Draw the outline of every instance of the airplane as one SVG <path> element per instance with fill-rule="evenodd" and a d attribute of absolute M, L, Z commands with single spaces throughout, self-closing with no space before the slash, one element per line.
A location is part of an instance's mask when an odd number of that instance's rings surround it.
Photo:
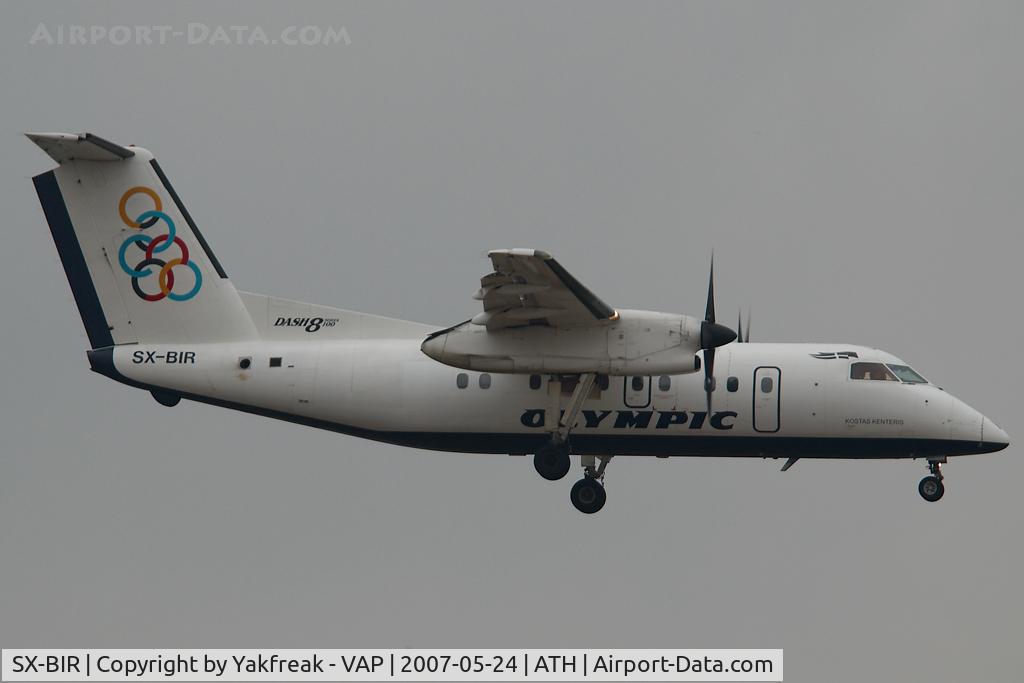
<path fill-rule="evenodd" d="M 935 502 L 945 494 L 941 466 L 951 456 L 997 452 L 1009 446 L 1009 436 L 991 420 L 931 382 L 894 355 L 867 346 L 829 343 L 753 343 L 739 321 L 736 332 L 716 320 L 713 260 L 704 317 L 611 307 L 575 278 L 552 255 L 537 249 L 498 249 L 488 253 L 494 271 L 483 276 L 474 297 L 483 309 L 465 321 L 445 328 L 238 291 L 152 153 L 140 147 L 119 145 L 91 134 L 26 133 L 58 166 L 32 179 L 88 336 L 90 369 L 120 383 L 148 391 L 160 405 L 171 407 L 186 399 L 387 443 L 429 450 L 533 456 L 534 467 L 544 480 L 561 480 L 571 469 L 571 455 L 579 457 L 583 475 L 571 488 L 570 501 L 581 513 L 594 514 L 605 506 L 605 470 L 614 456 L 785 458 L 784 472 L 801 458 L 845 459 L 922 458 L 929 469 L 917 488 L 926 501 Z"/>

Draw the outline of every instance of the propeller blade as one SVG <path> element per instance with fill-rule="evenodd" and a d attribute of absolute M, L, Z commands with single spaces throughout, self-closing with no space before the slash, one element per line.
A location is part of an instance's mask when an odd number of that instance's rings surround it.
<path fill-rule="evenodd" d="M 751 323 L 750 325 L 751 317 L 751 312 L 748 308 L 747 325 L 747 330 L 746 335 L 743 340 L 745 342 L 750 342 L 750 335 Z"/>
<path fill-rule="evenodd" d="M 743 343 L 744 339 L 743 336 L 743 330 L 741 310 L 738 314 L 737 340 L 738 343 Z"/>
<path fill-rule="evenodd" d="M 714 369 L 715 349 L 712 347 L 705 350 L 705 361 L 704 365 L 705 375 L 705 388 L 707 400 L 707 415 L 710 416 L 712 412 L 712 392 L 714 388 Z"/>
<path fill-rule="evenodd" d="M 715 323 L 714 281 L 713 266 L 713 255 L 712 253 L 709 278 L 708 293 L 707 299 L 705 320 L 710 323 Z"/>
<path fill-rule="evenodd" d="M 705 320 L 701 323 L 700 332 L 700 341 L 704 354 L 705 389 L 707 398 L 707 409 L 710 416 L 712 405 L 712 393 L 714 389 L 714 369 L 715 349 L 731 342 L 737 338 L 737 333 L 726 326 L 716 322 L 715 317 L 713 258 L 712 254 L 709 278 L 708 293 Z"/>

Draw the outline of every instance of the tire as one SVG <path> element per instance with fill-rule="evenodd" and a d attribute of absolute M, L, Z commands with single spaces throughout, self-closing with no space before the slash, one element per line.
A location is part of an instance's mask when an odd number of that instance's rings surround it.
<path fill-rule="evenodd" d="M 606 501 L 606 493 L 604 487 L 597 480 L 587 477 L 578 481 L 572 488 L 570 494 L 570 499 L 575 508 L 585 514 L 592 514 L 597 512 L 602 509 Z"/>
<path fill-rule="evenodd" d="M 569 471 L 571 464 L 567 445 L 558 445 L 551 443 L 547 443 L 538 450 L 534 458 L 534 465 L 537 472 L 546 480 L 555 481 L 562 479 Z"/>
<path fill-rule="evenodd" d="M 919 483 L 919 493 L 923 499 L 929 502 L 935 502 L 941 499 L 944 493 L 944 486 L 941 480 L 937 476 L 930 475 L 923 478 Z"/>

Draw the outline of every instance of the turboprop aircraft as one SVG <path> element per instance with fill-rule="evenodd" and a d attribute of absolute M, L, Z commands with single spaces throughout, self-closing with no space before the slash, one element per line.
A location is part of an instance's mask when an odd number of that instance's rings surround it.
<path fill-rule="evenodd" d="M 604 507 L 606 466 L 614 456 L 708 456 L 786 458 L 783 472 L 802 458 L 922 458 L 931 472 L 919 482 L 920 496 L 937 502 L 945 492 L 940 466 L 949 456 L 996 452 L 1008 447 L 1008 435 L 982 414 L 929 381 L 896 356 L 871 347 L 831 343 L 756 343 L 731 329 L 716 321 L 712 266 L 704 317 L 613 308 L 580 283 L 551 255 L 535 249 L 501 249 L 488 253 L 494 271 L 483 276 L 475 296 L 483 308 L 467 321 L 445 328 L 238 291 L 152 154 L 144 148 L 118 145 L 91 134 L 32 133 L 26 135 L 59 164 L 32 178 L 88 336 L 90 369 L 121 383 L 148 391 L 159 404 L 173 407 L 183 398 L 379 441 L 430 450 L 531 455 L 537 472 L 547 480 L 559 480 L 571 470 L 571 455 L 579 455 L 584 476 L 571 488 L 570 500 L 579 511 L 592 514 Z"/>

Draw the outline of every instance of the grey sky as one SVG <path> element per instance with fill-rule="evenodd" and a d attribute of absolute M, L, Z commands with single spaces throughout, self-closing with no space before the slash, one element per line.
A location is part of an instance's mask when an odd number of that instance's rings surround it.
<path fill-rule="evenodd" d="M 739 305 L 754 307 L 754 340 L 863 342 L 893 352 L 1020 438 L 1021 226 L 1024 221 L 1024 46 L 1020 3 L 456 3 L 176 5 L 0 4 L 0 203 L 5 209 L 0 370 L 0 645 L 8 647 L 500 647 L 785 647 L 787 681 L 1004 681 L 1019 677 L 1024 617 L 1019 448 L 949 463 L 944 501 L 926 505 L 916 493 L 922 462 L 801 462 L 785 475 L 773 460 L 617 459 L 609 467 L 609 504 L 591 519 L 569 507 L 568 484 L 541 481 L 526 458 L 429 453 L 387 446 L 189 403 L 171 409 L 87 371 L 85 336 L 29 179 L 51 161 L 19 134 L 27 130 L 85 131 L 153 150 L 238 288 L 443 325 L 469 318 L 489 247 L 543 247 L 612 305 L 701 314 L 709 251 L 715 249 L 719 316 L 730 322 Z M 260 25 L 270 34 L 290 25 L 345 26 L 350 46 L 29 46 L 40 24 Z"/>

